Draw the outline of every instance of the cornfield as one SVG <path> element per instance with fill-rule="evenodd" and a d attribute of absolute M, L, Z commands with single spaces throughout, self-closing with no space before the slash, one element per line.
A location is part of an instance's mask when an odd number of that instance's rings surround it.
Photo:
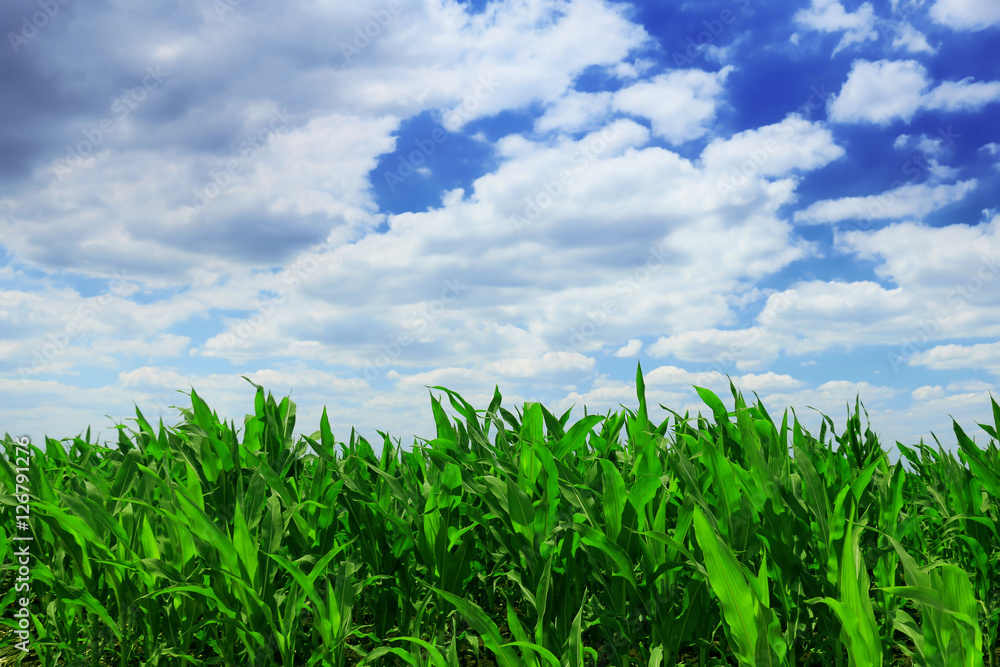
<path fill-rule="evenodd" d="M 1 665 L 251 665 L 584 666 L 765 665 L 998 667 L 1000 608 L 1000 408 L 991 397 L 995 425 L 979 425 L 992 439 L 983 449 L 955 423 L 958 459 L 940 446 L 898 444 L 901 460 L 893 465 L 868 426 L 862 427 L 859 399 L 840 436 L 826 415 L 816 438 L 795 419 L 774 423 L 759 401 L 750 407 L 732 384 L 732 412 L 714 393 L 695 387 L 711 416 L 673 413 L 659 425 L 649 420 L 641 366 L 636 375 L 638 411 L 585 416 L 570 426 L 570 410 L 558 418 L 539 403 L 526 403 L 515 415 L 502 407 L 499 387 L 485 411 L 440 386 L 456 416 L 430 395 L 437 436 L 405 451 L 384 432 L 381 456 L 352 429 L 348 444 L 335 442 L 325 409 L 317 432 L 294 443 L 295 405 L 256 386 L 254 414 L 246 417 L 241 436 L 192 391 L 180 425 L 154 430 L 136 407 L 136 431 L 118 424 L 117 449 L 90 442 L 90 431 L 69 445 L 47 437 L 44 450 L 6 435 L 2 475 Z"/>

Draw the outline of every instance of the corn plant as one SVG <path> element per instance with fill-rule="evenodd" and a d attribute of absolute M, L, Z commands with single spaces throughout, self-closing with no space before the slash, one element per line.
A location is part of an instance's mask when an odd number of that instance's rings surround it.
<path fill-rule="evenodd" d="M 636 375 L 637 408 L 570 419 L 534 402 L 506 409 L 498 386 L 488 407 L 479 410 L 450 389 L 429 386 L 435 433 L 406 450 L 383 431 L 380 454 L 352 429 L 346 443 L 335 440 L 325 408 L 317 431 L 294 441 L 295 405 L 253 384 L 253 407 L 240 428 L 219 418 L 192 388 L 178 425 L 153 427 L 136 407 L 135 428 L 117 424 L 117 443 L 95 443 L 90 434 L 21 448 L 7 435 L 0 465 L 1 549 L 0 664 L 48 665 L 374 665 L 453 666 L 484 658 L 499 666 L 860 665 L 997 665 L 1000 612 L 1000 449 L 1000 407 L 991 399 L 995 425 L 979 425 L 992 440 L 983 448 L 955 423 L 957 457 L 941 446 L 896 444 L 903 458 L 891 466 L 857 398 L 840 435 L 825 414 L 816 438 L 801 426 L 793 410 L 775 421 L 758 399 L 750 406 L 731 382 L 732 409 L 708 389 L 696 388 L 707 415 L 672 412 L 653 420 L 640 366 Z M 26 656 L 15 648 L 19 599 L 14 535 L 31 537 L 30 591 L 27 595 L 31 651 Z M 31 508 L 27 531 L 15 524 L 15 506 Z"/>

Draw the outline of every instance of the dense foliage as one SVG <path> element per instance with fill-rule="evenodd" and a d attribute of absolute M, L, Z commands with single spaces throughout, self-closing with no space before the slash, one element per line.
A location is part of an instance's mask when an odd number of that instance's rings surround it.
<path fill-rule="evenodd" d="M 431 665 L 884 665 L 996 666 L 1000 615 L 1000 454 L 996 444 L 1000 407 L 991 399 L 996 426 L 980 425 L 993 439 L 980 448 L 955 424 L 958 458 L 939 447 L 897 445 L 908 465 L 891 463 L 870 428 L 862 429 L 860 400 L 840 437 L 826 416 L 817 439 L 785 415 L 778 426 L 759 403 L 749 407 L 733 386 L 734 411 L 706 389 L 696 388 L 713 418 L 673 414 L 658 425 L 649 420 L 641 368 L 637 374 L 638 411 L 586 416 L 572 425 L 534 402 L 513 414 L 502 407 L 498 388 L 488 409 L 477 411 L 459 395 L 441 387 L 458 417 L 450 417 L 432 394 L 437 436 L 404 451 L 385 434 L 381 456 L 352 430 L 349 443 L 336 443 L 324 409 L 319 431 L 294 443 L 295 405 L 256 388 L 255 415 L 247 415 L 241 434 L 220 419 L 193 390 L 181 424 L 154 430 L 137 408 L 137 432 L 118 425 L 117 449 L 74 438 L 69 451 L 50 437 L 44 451 L 32 445 L 23 477 L 30 496 L 30 530 L 18 532 L 15 522 L 18 447 L 8 435 L 0 473 L 3 505 L 0 663 L 29 665 Z M 25 656 L 13 648 L 17 534 L 31 535 L 31 652 Z"/>

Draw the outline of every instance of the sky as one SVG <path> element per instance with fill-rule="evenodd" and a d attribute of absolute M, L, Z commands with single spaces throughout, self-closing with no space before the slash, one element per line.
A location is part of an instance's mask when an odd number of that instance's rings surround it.
<path fill-rule="evenodd" d="M 673 411 L 710 414 L 693 387 L 708 387 L 733 408 L 729 380 L 778 420 L 788 407 L 815 436 L 826 413 L 839 433 L 858 396 L 885 448 L 927 441 L 956 450 L 952 417 L 983 446 L 1000 375 L 1000 6 L 993 0 L 611 2 L 607 0 L 375 0 L 370 2 L 213 0 L 161 5 L 121 1 L 13 0 L 0 8 L 0 433 L 62 439 L 92 431 L 93 440 L 116 442 L 118 423 L 134 431 L 136 406 L 153 423 L 177 424 L 192 388 L 238 430 L 253 409 L 254 383 L 297 404 L 296 436 L 316 433 L 325 405 L 336 440 L 347 442 L 352 426 L 379 451 L 385 433 L 405 448 L 435 435 L 429 387 L 445 386 L 484 410 L 498 387 L 510 412 L 538 400 L 557 416 L 637 409 L 635 370 L 642 366 L 651 418 L 659 424 Z"/>

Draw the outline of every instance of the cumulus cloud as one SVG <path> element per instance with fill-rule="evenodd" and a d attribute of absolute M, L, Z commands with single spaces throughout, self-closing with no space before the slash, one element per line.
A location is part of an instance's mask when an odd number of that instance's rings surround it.
<path fill-rule="evenodd" d="M 923 107 L 930 109 L 938 109 L 946 111 L 956 111 L 977 109 L 991 102 L 1000 100 L 1000 82 L 973 82 L 972 76 L 957 82 L 951 81 L 941 83 L 923 98 Z"/>
<path fill-rule="evenodd" d="M 837 0 L 813 0 L 809 9 L 799 10 L 795 16 L 796 23 L 816 31 L 827 32 L 845 32 L 833 51 L 834 55 L 849 46 L 877 39 L 878 34 L 874 27 L 876 19 L 872 5 L 866 1 L 854 12 L 847 12 L 844 6 Z"/>
<path fill-rule="evenodd" d="M 795 392 L 781 391 L 768 393 L 764 398 L 767 405 L 776 406 L 794 405 L 799 406 L 809 406 L 841 423 L 846 410 L 854 411 L 854 396 L 860 397 L 866 405 L 878 405 L 892 398 L 901 392 L 897 389 L 888 386 L 874 385 L 866 381 L 835 380 L 823 383 L 814 388 L 805 388 Z M 819 424 L 820 420 L 816 415 L 810 419 L 804 410 L 798 414 L 798 419 L 803 422 L 808 420 Z"/>
<path fill-rule="evenodd" d="M 782 352 L 792 356 L 826 351 L 840 346 L 847 350 L 860 345 L 887 345 L 892 370 L 922 348 L 913 346 L 915 339 L 934 342 L 956 337 L 996 337 L 1000 332 L 996 323 L 1000 308 L 1000 292 L 992 288 L 1000 273 L 1000 216 L 988 224 L 975 226 L 957 224 L 938 228 L 916 223 L 897 223 L 878 230 L 845 232 L 837 245 L 841 251 L 875 262 L 874 273 L 891 287 L 872 281 L 805 281 L 794 284 L 797 295 L 785 312 L 767 325 L 774 336 L 789 336 L 795 340 L 782 346 Z"/>
<path fill-rule="evenodd" d="M 906 134 L 901 134 L 894 139 L 893 147 L 896 149 L 915 148 L 924 154 L 933 157 L 939 157 L 946 151 L 944 139 L 940 137 L 931 137 L 925 134 L 918 135 L 914 136 Z"/>
<path fill-rule="evenodd" d="M 886 61 L 870 62 L 861 60 L 854 63 L 841 92 L 829 102 L 829 118 L 837 122 L 865 122 L 886 123 L 896 118 L 910 119 L 920 106 L 923 93 L 928 84 L 925 68 L 915 61 Z"/>
<path fill-rule="evenodd" d="M 880 265 L 876 267 L 876 273 L 907 289 L 913 295 L 923 297 L 928 303 L 947 304 L 950 311 L 956 311 L 961 288 L 972 282 L 970 289 L 978 286 L 975 300 L 983 305 L 1000 305 L 1000 291 L 983 289 L 982 281 L 1000 278 L 1000 215 L 987 224 L 974 225 L 956 224 L 940 227 L 935 227 L 912 222 L 895 223 L 884 228 L 868 232 L 850 231 L 843 234 L 840 247 L 865 259 L 879 259 Z"/>
<path fill-rule="evenodd" d="M 728 173 L 745 168 L 758 175 L 776 177 L 784 176 L 796 170 L 807 171 L 821 167 L 843 156 L 845 150 L 836 144 L 830 131 L 817 122 L 807 121 L 797 114 L 793 114 L 778 123 L 740 132 L 726 139 L 721 138 L 713 139 L 702 153 L 700 161 L 708 171 Z"/>
<path fill-rule="evenodd" d="M 943 387 L 939 386 L 923 386 L 911 391 L 911 397 L 915 400 L 925 400 L 944 397 L 945 393 Z"/>
<path fill-rule="evenodd" d="M 905 23 L 899 30 L 892 43 L 893 48 L 905 50 L 912 53 L 923 53 L 934 54 L 936 51 L 928 42 L 925 36 L 913 27 L 910 23 Z"/>
<path fill-rule="evenodd" d="M 617 357 L 634 357 L 641 351 L 643 344 L 641 340 L 637 339 L 630 339 L 628 343 L 617 350 L 613 355 Z"/>
<path fill-rule="evenodd" d="M 666 322 L 686 322 L 693 326 L 712 326 L 728 316 L 729 307 L 722 295 L 746 275 L 766 275 L 809 253 L 809 246 L 791 236 L 791 226 L 774 214 L 789 194 L 761 192 L 739 213 L 722 207 L 711 197 L 716 178 L 671 151 L 645 146 L 649 131 L 624 118 L 577 140 L 562 136 L 533 140 L 513 134 L 498 143 L 499 165 L 475 181 L 471 193 L 446 198 L 441 207 L 427 211 L 388 216 L 386 232 L 320 253 L 300 282 L 291 268 L 273 277 L 275 286 L 294 281 L 282 304 L 241 339 L 245 321 L 233 321 L 225 331 L 197 348 L 206 356 L 250 359 L 285 355 L 321 357 L 363 370 L 385 355 L 378 368 L 441 364 L 457 355 L 473 355 L 494 376 L 589 372 L 597 350 L 613 351 L 639 336 L 662 334 Z M 463 292 L 434 309 L 434 301 L 448 281 L 458 279 Z M 698 283 L 691 291 L 672 290 L 671 285 Z M 441 255 L 441 248 L 462 247 L 462 254 Z M 358 277 L 389 272 L 377 282 Z M 722 265 L 717 261 L 719 239 L 724 239 Z M 553 347 L 571 355 L 546 357 Z M 226 345 L 231 336 L 241 341 L 237 350 Z M 428 300 L 427 315 L 412 309 Z M 480 327 L 475 322 L 495 322 L 496 326 Z"/>
<path fill-rule="evenodd" d="M 606 119 L 612 100 L 612 94 L 608 92 L 594 93 L 583 93 L 575 91 L 571 91 L 558 100 L 540 117 L 535 122 L 535 130 L 541 132 L 556 130 L 569 133 L 585 130 L 592 130 L 600 125 Z"/>
<path fill-rule="evenodd" d="M 989 155 L 992 157 L 996 158 L 1000 157 L 1000 143 L 994 142 L 990 142 L 980 147 L 980 151 Z M 993 163 L 994 169 L 1000 170 L 1000 158 Z"/>
<path fill-rule="evenodd" d="M 274 18 L 239 11 L 190 17 L 203 40 L 167 28 L 153 34 L 137 15 L 119 10 L 114 21 L 100 20 L 103 15 L 82 17 L 83 30 L 66 34 L 62 47 L 36 51 L 39 70 L 52 72 L 66 95 L 74 95 L 74 72 L 101 72 L 86 85 L 87 95 L 112 105 L 124 95 L 121 85 L 143 82 L 147 67 L 166 73 L 108 133 L 100 130 L 100 116 L 67 112 L 49 124 L 55 158 L 38 170 L 0 217 L 0 230 L 26 260 L 95 274 L 110 263 L 164 286 L 211 261 L 227 267 L 287 262 L 299 252 L 322 241 L 350 242 L 382 224 L 368 175 L 381 155 L 392 151 L 402 119 L 429 112 L 454 131 L 475 120 L 533 103 L 559 101 L 586 67 L 613 67 L 649 38 L 642 27 L 598 0 L 579 0 L 554 13 L 555 2 L 515 4 L 474 16 L 453 3 L 417 3 L 402 10 L 355 45 L 373 19 L 366 9 L 293 3 L 276 23 L 274 34 L 262 44 L 255 33 L 257 22 Z M 45 229 L 24 223 L 44 209 Z M 199 244 L 189 243 L 192 224 L 198 226 Z M 332 52 L 321 56 L 311 50 L 322 42 Z M 68 142 L 79 156 L 61 150 Z M 93 44 L 80 48 L 84 33 Z M 81 243 L 81 226 L 86 228 L 87 243 Z M 85 61 L 72 54 L 87 51 Z M 108 194 L 90 202 L 97 191 Z M 117 31 L 115 39 L 99 37 Z"/>
<path fill-rule="evenodd" d="M 778 335 L 761 327 L 753 327 L 742 330 L 727 330 L 711 329 L 680 332 L 668 337 L 662 337 L 648 347 L 648 352 L 655 357 L 671 356 L 679 360 L 710 364 L 710 368 L 728 369 L 734 366 L 740 370 L 759 369 L 776 359 L 781 349 L 793 340 L 787 336 Z"/>
<path fill-rule="evenodd" d="M 675 366 L 660 366 L 649 371 L 644 379 L 648 387 L 674 386 L 679 389 L 690 390 L 691 385 L 704 386 L 713 390 L 729 393 L 729 380 L 723 372 L 711 371 L 691 372 Z M 741 375 L 730 376 L 738 391 L 744 393 L 769 391 L 777 389 L 793 389 L 803 386 L 802 382 L 788 375 L 771 372 L 760 374 L 749 373 Z"/>
<path fill-rule="evenodd" d="M 674 144 L 681 144 L 700 137 L 708 132 L 708 125 L 715 117 L 716 111 L 726 78 L 733 70 L 733 66 L 727 66 L 712 74 L 698 69 L 680 70 L 657 76 L 652 81 L 637 83 L 620 90 L 614 94 L 613 106 L 617 110 L 647 118 L 651 121 L 653 132 Z"/>
<path fill-rule="evenodd" d="M 489 363 L 484 367 L 484 371 L 506 377 L 531 378 L 542 376 L 569 372 L 579 376 L 581 372 L 587 374 L 595 368 L 595 360 L 578 352 L 546 352 L 540 359 L 530 358 L 510 358 L 502 359 Z"/>
<path fill-rule="evenodd" d="M 794 287 L 794 298 L 789 298 L 791 306 L 767 327 L 774 337 L 785 341 L 781 350 L 788 355 L 801 355 L 841 348 L 848 351 L 859 345 L 876 344 L 893 344 L 917 321 L 913 313 L 914 298 L 909 292 L 899 288 L 888 289 L 874 281 L 810 280 L 797 282 Z M 779 292 L 774 297 L 786 297 L 785 293 Z"/>
<path fill-rule="evenodd" d="M 926 68 L 915 60 L 898 61 L 882 60 L 874 62 L 858 60 L 854 64 L 839 94 L 829 102 L 829 118 L 835 122 L 854 123 L 868 122 L 884 125 L 898 119 L 909 122 L 920 109 L 938 109 L 948 111 L 967 111 L 977 109 L 990 102 L 1000 100 L 1000 82 L 973 82 L 971 78 L 943 83 L 929 90 L 931 82 Z"/>
<path fill-rule="evenodd" d="M 0 174 L 15 173 L 0 201 L 0 241 L 6 251 L 0 293 L 0 372 L 13 376 L 38 353 L 54 350 L 41 371 L 26 380 L 0 379 L 5 414 L 62 437 L 97 415 L 133 416 L 131 399 L 168 401 L 190 383 L 221 415 L 239 421 L 252 405 L 253 391 L 240 374 L 298 402 L 301 431 L 314 429 L 324 403 L 341 440 L 352 426 L 433 436 L 426 386 L 445 385 L 482 407 L 502 380 L 506 406 L 545 396 L 547 406 L 635 404 L 635 386 L 600 374 L 606 362 L 621 366 L 640 353 L 678 358 L 690 367 L 646 368 L 651 402 L 704 408 L 690 390 L 691 383 L 728 394 L 728 372 L 739 386 L 798 402 L 880 387 L 844 379 L 850 370 L 830 365 L 841 382 L 820 386 L 767 368 L 777 359 L 903 339 L 973 271 L 974 257 L 945 252 L 960 243 L 994 242 L 950 227 L 936 237 L 918 226 L 879 235 L 836 234 L 837 249 L 876 262 L 876 274 L 901 288 L 865 281 L 787 283 L 826 248 L 798 237 L 786 211 L 800 197 L 799 182 L 845 154 L 826 124 L 780 113 L 769 98 L 766 124 L 745 121 L 765 107 L 728 108 L 731 66 L 710 72 L 635 58 L 658 47 L 623 5 L 597 0 L 493 1 L 477 12 L 466 2 L 415 2 L 377 27 L 369 8 L 345 3 L 291 3 L 280 11 L 246 2 L 220 16 L 209 7 L 189 8 L 160 23 L 123 4 L 51 23 L 9 79 L 19 104 L 0 105 L 7 127 L 32 138 L 26 149 L 0 151 Z M 430 204 L 379 206 L 383 162 L 414 150 L 413 130 L 426 123 L 446 138 L 436 158 L 459 143 L 485 148 L 489 158 L 467 155 L 470 177 L 430 192 Z M 841 91 L 837 113 L 880 122 L 922 109 L 949 111 L 979 108 L 995 96 L 994 84 L 964 80 L 933 87 L 926 73 L 903 64 L 916 100 L 893 106 L 892 94 L 868 111 L 862 72 Z M 818 1 L 799 15 L 801 26 L 838 35 L 838 51 L 873 40 L 871 6 Z M 102 117 L 158 63 L 170 74 L 77 161 L 64 150 L 98 134 Z M 954 318 L 964 335 L 988 333 L 997 320 L 993 293 L 983 287 Z M 706 48 L 707 57 L 735 63 L 747 46 L 766 47 L 737 36 Z M 931 206 L 958 196 L 964 183 L 895 194 Z M 121 266 L 134 282 L 102 301 L 93 284 Z M 903 30 L 893 48 L 927 53 L 924 36 Z M 936 138 L 900 142 L 937 156 L 946 150 Z M 602 93 L 577 90 L 590 77 L 613 80 Z M 444 170 L 430 160 L 416 169 L 431 183 Z M 60 100 L 19 116 L 21 100 Z M 67 324 L 76 322 L 72 343 L 60 348 Z M 929 168 L 937 179 L 954 176 L 939 165 Z M 946 274 L 948 264 L 970 272 Z"/>
<path fill-rule="evenodd" d="M 149 387 L 172 388 L 183 386 L 186 382 L 185 378 L 176 372 L 148 366 L 143 366 L 127 372 L 119 373 L 119 380 L 125 387 Z"/>
<path fill-rule="evenodd" d="M 911 365 L 924 366 L 936 370 L 943 370 L 985 368 L 995 375 L 1000 375 L 1000 343 L 986 343 L 973 345 L 961 345 L 953 344 L 936 346 L 924 352 L 917 353 L 908 360 Z"/>
<path fill-rule="evenodd" d="M 834 223 L 852 219 L 900 219 L 909 217 L 920 218 L 934 211 L 961 200 L 978 185 L 975 178 L 950 185 L 906 184 L 881 194 L 859 197 L 849 197 L 817 201 L 806 208 L 795 213 L 794 218 L 797 223 L 806 224 Z"/>
<path fill-rule="evenodd" d="M 935 21 L 956 30 L 964 30 L 979 31 L 1000 24 L 1000 5 L 992 0 L 936 0 L 930 9 L 930 17 Z"/>

